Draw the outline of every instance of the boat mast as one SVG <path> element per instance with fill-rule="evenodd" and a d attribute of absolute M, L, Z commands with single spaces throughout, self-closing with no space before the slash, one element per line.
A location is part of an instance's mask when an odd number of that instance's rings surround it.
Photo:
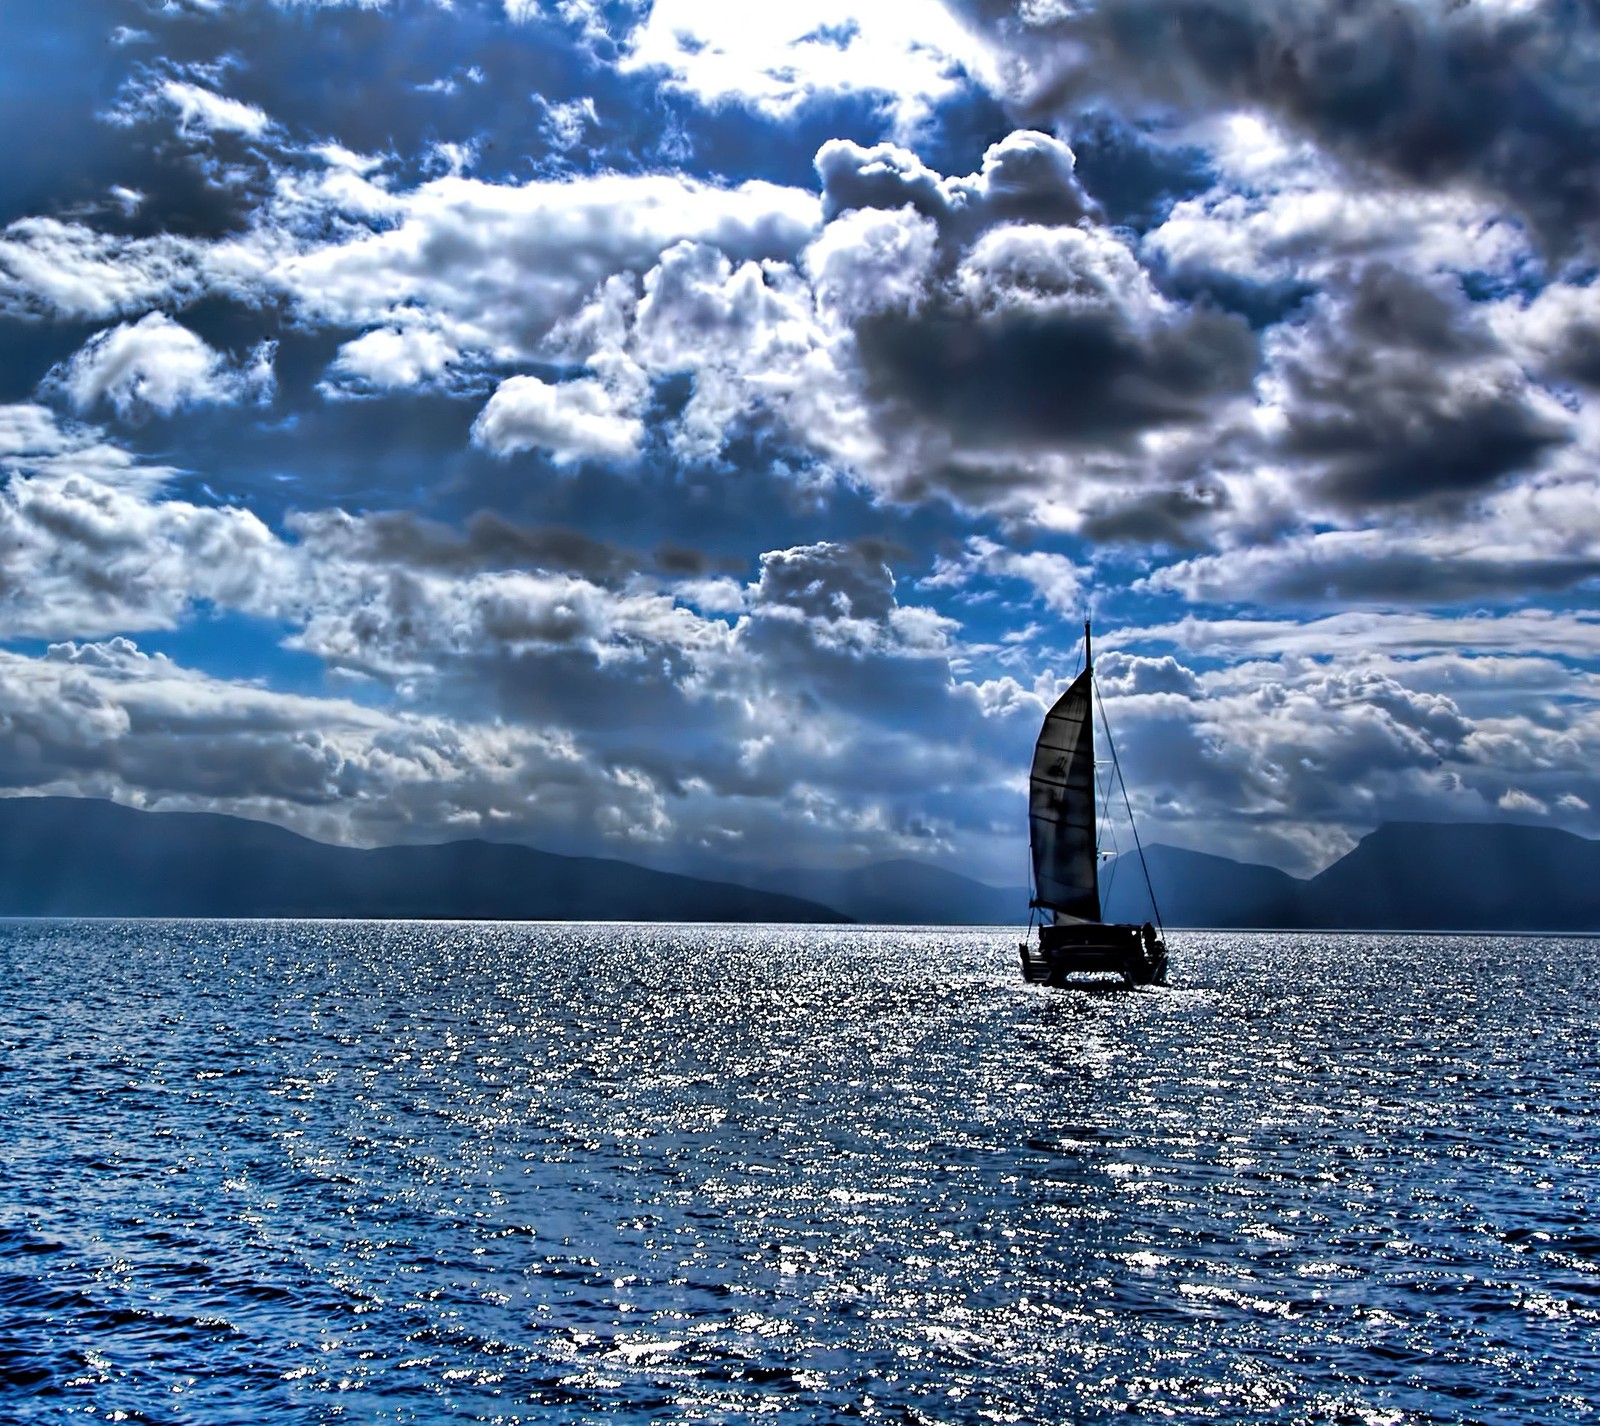
<path fill-rule="evenodd" d="M 1092 653 L 1090 621 L 1086 617 L 1084 627 L 1085 669 L 1092 673 Z"/>

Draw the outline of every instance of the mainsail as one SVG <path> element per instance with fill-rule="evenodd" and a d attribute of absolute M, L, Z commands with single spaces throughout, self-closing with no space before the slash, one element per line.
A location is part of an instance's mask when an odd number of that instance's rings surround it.
<path fill-rule="evenodd" d="M 1036 745 L 1030 780 L 1030 827 L 1036 906 L 1055 913 L 1055 920 L 1101 921 L 1095 812 L 1095 780 L 1091 669 L 1087 666 L 1049 711 Z"/>

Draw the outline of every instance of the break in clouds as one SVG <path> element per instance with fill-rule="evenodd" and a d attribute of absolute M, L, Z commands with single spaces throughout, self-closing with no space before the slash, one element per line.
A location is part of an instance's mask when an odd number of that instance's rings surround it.
<path fill-rule="evenodd" d="M 1023 772 L 1042 711 L 1071 674 L 1082 617 L 1095 614 L 1105 691 L 1147 837 L 1311 870 L 1383 820 L 1516 818 L 1598 832 L 1600 429 L 1600 108 L 1595 21 L 1559 4 L 1248 5 L 1196 0 L 878 6 L 806 0 L 775 15 L 690 0 L 632 4 L 157 5 L 101 0 L 69 24 L 38 6 L 17 23 L 0 104 L 28 141 L 0 156 L 0 785 L 263 816 L 329 839 L 369 843 L 482 835 L 697 868 L 923 857 L 1009 883 L 1023 879 Z"/>

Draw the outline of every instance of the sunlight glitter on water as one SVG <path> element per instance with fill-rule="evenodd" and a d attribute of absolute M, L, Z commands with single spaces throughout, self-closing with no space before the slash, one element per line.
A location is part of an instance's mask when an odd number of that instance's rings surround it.
<path fill-rule="evenodd" d="M 18 1422 L 57 1420 L 70 1411 L 162 1421 L 359 1420 L 1097 1420 L 1135 1410 L 1180 1421 L 1565 1421 L 1593 1419 L 1600 1358 L 1600 1150 L 1583 1133 L 1600 1081 L 1592 942 L 1188 934 L 1170 991 L 1053 992 L 1019 983 L 1012 934 L 1002 931 L 291 923 L 9 923 L 0 929 L 4 1192 L 0 1199 L 0 1363 Z"/>

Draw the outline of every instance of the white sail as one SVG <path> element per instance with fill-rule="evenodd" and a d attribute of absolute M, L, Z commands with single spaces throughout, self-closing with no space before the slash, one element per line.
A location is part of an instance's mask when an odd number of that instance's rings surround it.
<path fill-rule="evenodd" d="M 1101 921 L 1095 812 L 1094 752 L 1091 669 L 1086 668 L 1048 712 L 1036 745 L 1030 780 L 1030 827 L 1036 906 L 1052 913 L 1055 921 Z"/>

